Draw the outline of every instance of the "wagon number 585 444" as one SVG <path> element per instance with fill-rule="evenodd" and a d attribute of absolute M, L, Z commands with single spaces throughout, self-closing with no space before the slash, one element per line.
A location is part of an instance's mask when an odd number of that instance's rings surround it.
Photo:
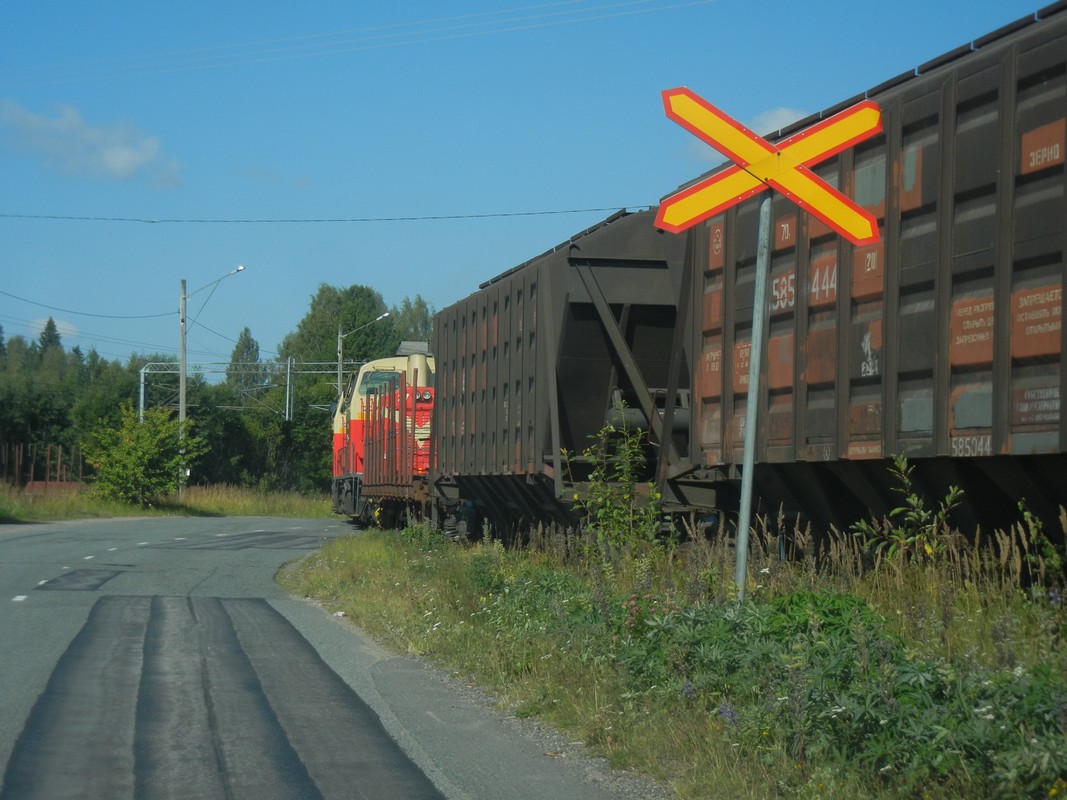
<path fill-rule="evenodd" d="M 810 303 L 816 304 L 836 301 L 837 289 L 837 264 L 825 264 L 813 268 L 810 286 Z M 796 273 L 793 269 L 778 275 L 772 279 L 771 292 L 771 311 L 777 311 L 793 308 L 796 303 Z"/>

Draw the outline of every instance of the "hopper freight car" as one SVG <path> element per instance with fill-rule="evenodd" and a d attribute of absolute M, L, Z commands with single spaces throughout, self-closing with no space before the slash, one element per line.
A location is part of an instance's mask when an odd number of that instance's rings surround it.
<path fill-rule="evenodd" d="M 758 399 L 755 493 L 765 513 L 798 512 L 822 525 L 843 525 L 900 504 L 888 484 L 887 458 L 902 453 L 913 462 L 918 482 L 940 497 L 951 483 L 963 487 L 968 502 L 957 524 L 1005 525 L 1018 518 L 1018 498 L 1059 529 L 1057 509 L 1067 503 L 1067 429 L 1059 404 L 1065 390 L 1063 304 L 1067 218 L 1064 165 L 1067 112 L 1067 4 L 1059 3 L 771 136 L 777 141 L 862 99 L 875 100 L 882 108 L 884 133 L 813 169 L 877 216 L 882 242 L 856 248 L 781 196 L 774 199 L 765 353 Z M 676 503 L 712 507 L 730 506 L 742 453 L 753 308 L 759 198 L 755 198 L 691 229 L 686 289 L 680 301 L 693 321 L 687 345 L 696 354 L 693 387 L 692 463 L 670 465 L 669 489 Z"/>
<path fill-rule="evenodd" d="M 676 415 L 676 433 L 663 438 L 658 423 L 668 389 L 668 369 L 673 349 L 681 342 L 676 331 L 676 310 L 682 270 L 684 239 L 654 229 L 654 212 L 620 213 L 549 251 L 485 283 L 478 292 L 439 313 L 434 320 L 434 350 L 437 366 L 437 399 L 433 429 L 434 455 L 433 484 L 450 510 L 446 524 L 477 525 L 482 517 L 490 520 L 499 536 L 508 536 L 532 522 L 568 521 L 566 485 L 583 477 L 581 453 L 620 401 L 655 430 L 654 439 L 684 450 L 688 442 L 683 411 Z M 672 394 L 680 405 L 686 405 L 687 377 Z M 648 452 L 649 478 L 656 454 Z M 571 454 L 566 465 L 561 458 L 565 451 Z"/>

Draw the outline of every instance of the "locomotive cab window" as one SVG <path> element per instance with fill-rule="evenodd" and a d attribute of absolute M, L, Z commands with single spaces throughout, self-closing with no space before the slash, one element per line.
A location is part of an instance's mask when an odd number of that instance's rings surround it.
<path fill-rule="evenodd" d="M 359 395 L 364 396 L 381 394 L 389 390 L 390 384 L 399 383 L 399 373 L 392 371 L 372 371 L 364 374 L 357 389 Z"/>

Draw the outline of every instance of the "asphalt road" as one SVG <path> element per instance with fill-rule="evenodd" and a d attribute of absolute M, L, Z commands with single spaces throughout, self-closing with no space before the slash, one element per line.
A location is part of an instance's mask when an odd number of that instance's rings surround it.
<path fill-rule="evenodd" d="M 610 800 L 659 796 L 657 792 L 553 742 L 550 735 L 494 712 L 439 671 L 381 649 L 351 625 L 281 591 L 272 579 L 279 566 L 352 529 L 331 520 L 144 518 L 0 527 L 0 764 L 4 764 L 0 799 L 238 798 L 351 798 L 481 800 Z"/>

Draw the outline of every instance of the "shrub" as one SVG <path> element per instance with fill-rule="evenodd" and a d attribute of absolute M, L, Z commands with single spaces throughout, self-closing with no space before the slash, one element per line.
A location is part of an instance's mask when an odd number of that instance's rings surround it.
<path fill-rule="evenodd" d="M 86 459 L 95 470 L 95 489 L 103 497 L 142 507 L 148 506 L 156 497 L 173 493 L 184 481 L 184 470 L 207 449 L 205 441 L 189 435 L 189 422 L 182 438 L 180 424 L 169 411 L 162 409 L 145 409 L 142 422 L 130 404 L 122 408 L 118 428 L 105 424 L 93 431 L 85 445 Z"/>

